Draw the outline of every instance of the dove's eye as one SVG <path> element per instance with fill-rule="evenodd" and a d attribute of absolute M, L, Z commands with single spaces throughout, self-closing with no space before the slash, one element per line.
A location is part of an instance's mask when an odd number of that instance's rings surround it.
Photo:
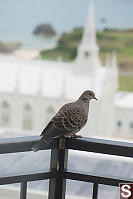
<path fill-rule="evenodd" d="M 91 93 L 88 94 L 93 97 L 93 94 Z"/>

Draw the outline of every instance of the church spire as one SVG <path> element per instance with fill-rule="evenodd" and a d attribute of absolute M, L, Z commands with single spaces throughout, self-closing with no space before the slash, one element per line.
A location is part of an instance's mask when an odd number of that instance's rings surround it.
<path fill-rule="evenodd" d="M 99 49 L 96 40 L 96 32 L 94 20 L 94 7 L 92 1 L 89 6 L 89 11 L 86 25 L 85 26 L 81 43 L 78 48 L 77 55 L 77 60 L 79 64 L 85 67 L 86 66 L 87 71 L 88 69 L 89 74 L 95 73 L 97 69 L 101 64 L 100 65 L 99 53 Z"/>
<path fill-rule="evenodd" d="M 88 14 L 89 12 L 86 25 L 84 31 L 82 39 L 82 44 L 86 45 L 90 46 L 89 45 L 93 46 L 97 46 L 96 41 L 96 32 L 95 28 L 94 15 L 94 7 L 92 2 L 91 2 L 88 10 Z"/>

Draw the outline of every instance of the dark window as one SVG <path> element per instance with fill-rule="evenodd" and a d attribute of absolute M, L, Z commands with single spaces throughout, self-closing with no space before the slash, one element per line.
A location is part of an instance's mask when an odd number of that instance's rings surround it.
<path fill-rule="evenodd" d="M 122 127 L 122 122 L 121 121 L 117 121 L 117 125 L 118 127 Z"/>
<path fill-rule="evenodd" d="M 32 109 L 30 105 L 28 104 L 27 103 L 24 107 L 23 114 L 23 129 L 27 129 L 28 130 L 32 129 L 32 123 L 33 117 L 32 119 L 33 116 Z"/>
<path fill-rule="evenodd" d="M 89 57 L 90 55 L 90 53 L 86 51 L 85 54 L 85 58 Z"/>
<path fill-rule="evenodd" d="M 10 117 L 10 109 L 9 105 L 5 100 L 2 104 L 1 109 L 1 126 L 7 127 L 8 125 L 9 127 Z"/>
<path fill-rule="evenodd" d="M 132 121 L 129 125 L 132 130 L 133 128 L 133 123 Z"/>

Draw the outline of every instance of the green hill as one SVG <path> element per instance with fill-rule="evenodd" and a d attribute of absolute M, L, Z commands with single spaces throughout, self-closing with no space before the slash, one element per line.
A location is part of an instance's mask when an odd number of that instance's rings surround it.
<path fill-rule="evenodd" d="M 112 53 L 113 50 L 117 51 L 118 62 L 120 67 L 120 70 L 133 70 L 133 29 L 127 30 L 126 30 L 105 29 L 104 31 L 97 31 L 97 36 L 98 44 L 100 48 L 100 56 L 104 64 L 105 59 L 107 55 Z M 78 29 L 74 29 L 71 33 L 63 33 L 58 42 L 58 46 L 54 49 L 41 52 L 41 59 L 57 60 L 58 58 L 62 58 L 63 61 L 71 61 L 76 58 L 77 52 L 77 48 L 79 44 L 81 41 L 83 30 L 82 28 L 76 28 Z"/>
<path fill-rule="evenodd" d="M 129 74 L 130 74 L 130 71 L 133 71 L 133 29 L 127 30 L 121 30 L 107 29 L 103 31 L 97 31 L 97 36 L 98 44 L 100 48 L 100 56 L 103 63 L 105 63 L 106 55 L 111 54 L 114 49 L 117 53 L 118 62 L 120 70 L 121 71 L 129 71 Z M 83 30 L 82 28 L 79 28 L 75 29 L 71 32 L 62 34 L 59 41 L 58 40 L 58 45 L 55 49 L 42 51 L 40 55 L 41 58 L 44 59 L 54 60 L 61 59 L 64 61 L 72 61 L 76 58 L 77 52 L 77 48 L 81 41 Z M 119 77 L 119 80 L 120 90 L 132 91 L 133 93 L 133 75 L 122 75 L 122 76 Z"/>

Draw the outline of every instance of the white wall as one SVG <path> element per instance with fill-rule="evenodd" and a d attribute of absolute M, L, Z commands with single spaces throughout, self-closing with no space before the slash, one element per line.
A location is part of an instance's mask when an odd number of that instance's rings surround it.
<path fill-rule="evenodd" d="M 129 136 L 133 136 L 133 128 L 130 128 L 130 123 L 133 122 L 133 109 L 122 107 L 116 107 L 115 112 L 115 122 L 116 120 L 115 126 L 115 130 L 118 134 L 119 132 L 119 136 L 125 136 L 123 135 Z M 120 127 L 117 126 L 117 122 L 120 121 L 122 122 L 122 126 Z"/>
<path fill-rule="evenodd" d="M 32 110 L 32 123 L 33 125 L 31 130 L 35 131 L 39 131 L 43 130 L 43 129 L 52 117 L 53 117 L 60 107 L 62 105 L 60 100 L 59 99 L 55 99 L 47 98 L 39 96 L 26 95 L 11 93 L 0 93 L 0 121 L 1 119 L 1 106 L 4 101 L 5 101 L 9 104 L 10 108 L 10 121 L 9 128 L 22 129 L 23 129 L 23 121 L 24 113 L 23 115 L 24 107 L 27 103 L 28 104 L 31 106 Z M 48 112 L 48 108 L 51 107 L 53 108 L 53 112 L 49 113 Z M 0 124 L 1 126 L 1 121 Z"/>

